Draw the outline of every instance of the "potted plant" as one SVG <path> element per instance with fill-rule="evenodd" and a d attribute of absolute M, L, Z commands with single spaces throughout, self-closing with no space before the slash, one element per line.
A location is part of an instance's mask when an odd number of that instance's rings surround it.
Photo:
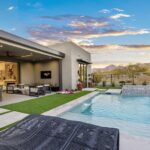
<path fill-rule="evenodd" d="M 79 91 L 82 91 L 83 87 L 83 83 L 79 80 L 78 79 L 77 88 Z"/>

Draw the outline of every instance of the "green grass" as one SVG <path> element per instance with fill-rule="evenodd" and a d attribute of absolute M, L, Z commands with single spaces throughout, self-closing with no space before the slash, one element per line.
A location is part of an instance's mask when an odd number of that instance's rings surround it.
<path fill-rule="evenodd" d="M 8 109 L 12 111 L 16 111 L 25 113 L 30 114 L 40 114 L 47 111 L 52 109 L 56 107 L 71 101 L 87 94 L 91 92 L 88 91 L 81 91 L 83 92 L 79 92 L 74 94 L 57 94 L 43 97 L 32 99 L 34 100 L 30 100 L 26 101 L 13 104 L 7 105 L 0 107 L 3 108 Z"/>

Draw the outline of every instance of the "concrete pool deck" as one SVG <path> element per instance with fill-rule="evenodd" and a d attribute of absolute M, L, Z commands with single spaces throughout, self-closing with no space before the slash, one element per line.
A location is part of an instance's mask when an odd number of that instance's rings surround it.
<path fill-rule="evenodd" d="M 107 89 L 109 90 L 105 91 L 105 94 L 121 94 L 122 89 Z"/>
<path fill-rule="evenodd" d="M 137 136 L 133 136 L 128 134 L 122 133 L 120 133 L 120 150 L 150 150 L 150 138 L 146 138 Z"/>

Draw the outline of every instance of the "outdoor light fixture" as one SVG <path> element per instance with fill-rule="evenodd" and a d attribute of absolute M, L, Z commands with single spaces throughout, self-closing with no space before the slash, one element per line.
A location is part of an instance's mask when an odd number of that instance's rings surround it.
<path fill-rule="evenodd" d="M 0 48 L 3 48 L 3 46 L 4 45 L 0 44 Z"/>

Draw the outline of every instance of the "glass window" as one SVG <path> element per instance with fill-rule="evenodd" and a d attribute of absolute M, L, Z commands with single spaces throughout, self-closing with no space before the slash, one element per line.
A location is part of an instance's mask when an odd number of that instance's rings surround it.
<path fill-rule="evenodd" d="M 80 63 L 79 66 L 79 71 L 78 75 L 79 73 L 79 78 L 80 82 L 82 82 L 84 87 L 87 87 L 87 64 L 84 64 Z"/>
<path fill-rule="evenodd" d="M 0 85 L 6 85 L 10 83 L 12 83 L 17 84 L 18 82 L 18 63 L 10 62 L 5 62 L 1 61 L 0 64 Z"/>

